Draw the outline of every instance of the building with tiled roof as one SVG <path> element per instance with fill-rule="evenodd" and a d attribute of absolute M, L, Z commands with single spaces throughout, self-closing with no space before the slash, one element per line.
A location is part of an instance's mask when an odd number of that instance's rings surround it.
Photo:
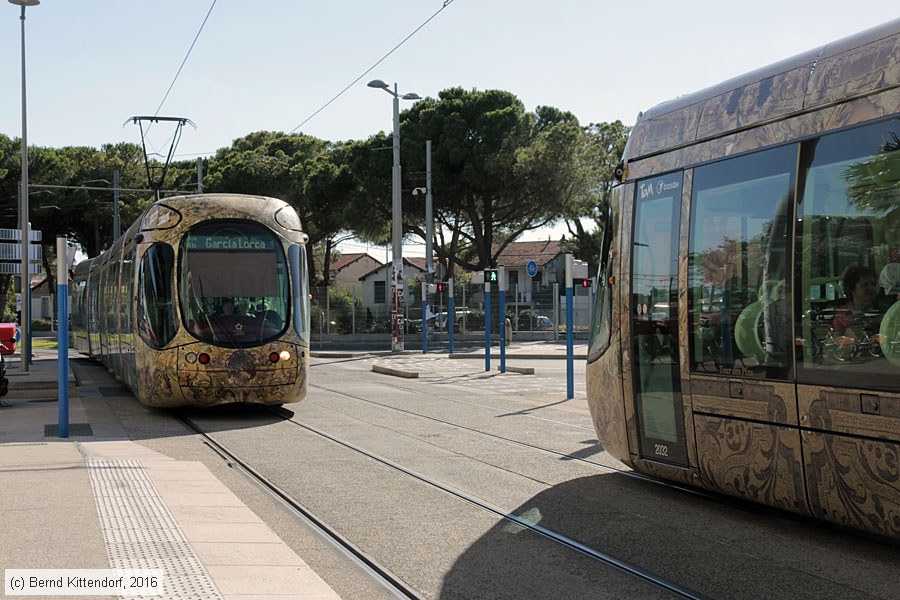
<path fill-rule="evenodd" d="M 503 266 L 509 268 L 520 268 L 524 269 L 529 261 L 533 260 L 541 267 L 548 264 L 561 253 L 561 241 L 537 241 L 511 242 L 499 255 L 497 261 L 498 266 Z"/>
<path fill-rule="evenodd" d="M 370 308 L 378 315 L 389 314 L 392 301 L 390 296 L 392 272 L 391 268 L 392 262 L 379 266 L 364 274 L 359 279 L 362 284 L 362 291 L 361 296 L 363 306 Z M 406 283 L 425 275 L 425 259 L 421 257 L 407 257 L 403 256 L 403 277 Z M 406 290 L 407 303 L 411 294 L 416 294 L 416 290 Z M 414 300 L 420 296 L 413 295 Z"/>
<path fill-rule="evenodd" d="M 329 269 L 331 285 L 345 289 L 358 297 L 362 294 L 362 284 L 360 280 L 362 276 L 382 266 L 382 262 L 367 253 L 345 253 L 340 256 L 338 260 L 331 264 Z"/>

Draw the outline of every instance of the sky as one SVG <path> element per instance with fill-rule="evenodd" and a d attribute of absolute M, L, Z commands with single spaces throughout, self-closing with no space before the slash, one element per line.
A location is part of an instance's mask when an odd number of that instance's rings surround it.
<path fill-rule="evenodd" d="M 181 160 L 208 155 L 249 133 L 261 130 L 300 132 L 330 141 L 361 139 L 392 128 L 391 95 L 365 86 L 372 78 L 398 84 L 400 92 L 435 98 L 445 88 L 500 89 L 516 94 L 529 112 L 544 104 L 572 112 L 581 123 L 621 121 L 631 126 L 640 111 L 899 17 L 897 0 L 756 0 L 752 3 L 713 0 L 638 0 L 626 3 L 597 0 L 266 0 L 41 0 L 40 5 L 26 9 L 27 130 L 29 145 L 57 147 L 141 141 L 139 127 L 127 120 L 134 115 L 184 116 L 197 125 L 185 127 L 174 155 Z M 0 133 L 19 138 L 22 131 L 20 7 L 3 1 L 0 8 Z M 148 131 L 148 151 L 167 154 L 173 128 L 161 123 Z"/>

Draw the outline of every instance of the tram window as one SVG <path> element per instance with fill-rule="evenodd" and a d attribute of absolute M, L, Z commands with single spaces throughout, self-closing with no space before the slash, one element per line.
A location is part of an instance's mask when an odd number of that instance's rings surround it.
<path fill-rule="evenodd" d="M 678 291 L 677 286 L 679 230 L 683 174 L 677 172 L 636 183 L 632 255 L 631 296 L 631 342 L 634 370 L 634 388 L 636 400 L 636 416 L 639 424 L 641 456 L 682 465 L 687 461 L 679 371 L 678 334 Z M 653 315 L 656 305 L 666 306 L 665 316 Z"/>
<path fill-rule="evenodd" d="M 609 279 L 613 272 L 612 270 L 616 245 L 612 240 L 617 239 L 616 228 L 618 215 L 611 204 L 607 213 L 600 250 L 600 263 L 597 290 L 592 309 L 591 330 L 588 357 L 588 362 L 593 362 L 606 352 L 610 345 L 611 337 L 612 307 L 612 286 Z M 620 187 L 615 194 L 622 193 Z"/>
<path fill-rule="evenodd" d="M 177 329 L 174 308 L 173 278 L 174 260 L 174 251 L 169 244 L 158 243 L 150 246 L 142 257 L 139 274 L 139 295 L 138 312 L 139 334 L 144 341 L 153 347 L 160 348 L 166 345 L 174 336 Z"/>
<path fill-rule="evenodd" d="M 799 327 L 796 333 L 797 345 L 798 379 L 803 382 L 842 386 L 897 388 L 900 371 L 900 297 L 893 285 L 893 275 L 900 274 L 900 196 L 897 186 L 900 175 L 900 121 L 893 120 L 827 136 L 805 143 L 801 164 L 808 164 L 798 220 Z"/>
<path fill-rule="evenodd" d="M 294 326 L 296 331 L 301 338 L 305 345 L 309 346 L 310 326 L 310 307 L 306 255 L 302 246 L 295 244 L 289 248 L 289 255 L 290 267 L 293 285 L 292 285 L 294 308 Z"/>
<path fill-rule="evenodd" d="M 281 243 L 274 233 L 262 225 L 254 222 L 224 219 L 204 222 L 191 228 L 182 240 L 179 257 L 179 294 L 182 317 L 188 332 L 198 339 L 231 347 L 255 346 L 277 337 L 285 330 L 291 311 L 288 301 L 288 268 Z"/>
<path fill-rule="evenodd" d="M 694 371 L 746 377 L 787 378 L 789 365 L 788 341 L 790 336 L 787 243 L 797 147 L 792 145 L 723 161 L 695 169 L 692 199 L 689 252 L 689 314 L 691 367 Z"/>

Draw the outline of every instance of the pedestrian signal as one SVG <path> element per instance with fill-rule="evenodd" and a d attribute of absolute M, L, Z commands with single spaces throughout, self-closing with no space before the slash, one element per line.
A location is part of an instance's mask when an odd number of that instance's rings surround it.
<path fill-rule="evenodd" d="M 440 282 L 438 283 L 437 284 L 437 292 L 439 293 L 443 293 L 444 289 L 444 283 Z"/>
<path fill-rule="evenodd" d="M 498 271 L 494 269 L 485 270 L 485 281 L 491 283 L 498 283 L 499 279 L 498 275 Z"/>

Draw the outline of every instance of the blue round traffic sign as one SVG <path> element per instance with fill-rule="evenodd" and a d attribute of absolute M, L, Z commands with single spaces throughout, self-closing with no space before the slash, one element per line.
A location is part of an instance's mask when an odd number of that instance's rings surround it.
<path fill-rule="evenodd" d="M 526 268 L 526 273 L 531 277 L 535 277 L 538 271 L 538 267 L 536 261 L 532 260 L 527 263 Z"/>

